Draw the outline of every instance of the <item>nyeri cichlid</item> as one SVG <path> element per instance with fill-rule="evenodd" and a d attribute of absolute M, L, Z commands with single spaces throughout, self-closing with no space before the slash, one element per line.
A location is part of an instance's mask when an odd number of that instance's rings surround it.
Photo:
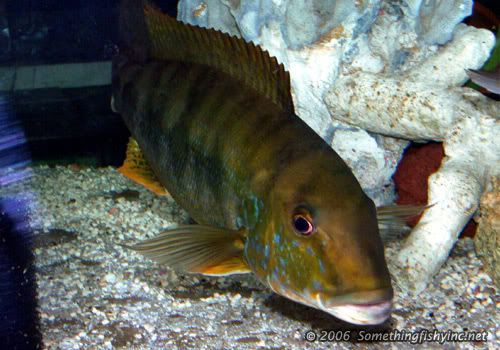
<path fill-rule="evenodd" d="M 159 262 L 185 271 L 210 275 L 223 275 L 252 272 L 276 293 L 296 301 L 325 311 L 343 320 L 357 324 L 379 324 L 390 316 L 393 292 L 378 226 L 376 207 L 363 191 L 351 170 L 333 149 L 294 113 L 289 75 L 281 64 L 258 46 L 217 31 L 179 23 L 146 2 L 127 0 L 122 3 L 120 19 L 122 38 L 120 52 L 113 60 L 113 87 L 112 108 L 121 114 L 137 145 L 128 149 L 128 158 L 121 170 L 127 175 L 157 189 L 164 187 L 197 224 L 180 226 L 162 233 L 157 237 L 135 245 L 134 249 Z M 160 184 L 149 181 L 150 173 L 143 165 L 147 163 Z"/>

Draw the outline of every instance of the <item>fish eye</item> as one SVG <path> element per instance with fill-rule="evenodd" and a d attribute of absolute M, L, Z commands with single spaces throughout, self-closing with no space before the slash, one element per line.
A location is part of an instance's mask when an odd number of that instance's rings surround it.
<path fill-rule="evenodd" d="M 311 235 L 315 230 L 314 224 L 305 216 L 302 214 L 295 214 L 293 217 L 293 225 L 296 231 L 302 235 L 307 236 Z"/>

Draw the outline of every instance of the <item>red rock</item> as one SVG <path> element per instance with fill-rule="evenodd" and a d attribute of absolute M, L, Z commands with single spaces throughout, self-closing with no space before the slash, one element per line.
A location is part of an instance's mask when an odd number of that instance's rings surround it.
<path fill-rule="evenodd" d="M 442 143 L 414 144 L 408 147 L 393 177 L 395 183 L 397 194 L 397 204 L 412 205 L 420 205 L 427 204 L 428 182 L 429 176 L 438 170 L 444 155 L 444 151 Z M 461 236 L 474 237 L 477 225 L 472 219 L 462 231 Z M 420 218 L 420 216 L 409 219 L 407 224 L 414 227 Z"/>

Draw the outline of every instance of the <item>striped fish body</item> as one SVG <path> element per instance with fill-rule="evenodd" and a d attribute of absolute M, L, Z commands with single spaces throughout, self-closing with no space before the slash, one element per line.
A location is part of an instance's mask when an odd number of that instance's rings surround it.
<path fill-rule="evenodd" d="M 252 230 L 258 220 L 260 211 L 269 206 L 268 197 L 277 174 L 294 160 L 299 162 L 315 153 L 337 163 L 336 170 L 342 176 L 351 173 L 344 163 L 322 139 L 297 116 L 284 111 L 265 97 L 230 76 L 206 66 L 175 61 L 152 61 L 141 64 L 130 62 L 124 57 L 119 57 L 122 66 L 116 67 L 116 79 L 113 83 L 113 93 L 115 104 L 158 178 L 181 206 L 186 209 L 196 222 L 200 223 L 237 229 L 243 226 Z"/>
<path fill-rule="evenodd" d="M 294 113 L 288 74 L 280 64 L 260 48 L 219 32 L 181 24 L 146 5 L 123 10 L 124 29 L 140 28 L 137 33 L 125 39 L 126 47 L 113 61 L 113 108 L 121 114 L 158 180 L 197 223 L 164 232 L 156 238 L 137 244 L 134 249 L 160 262 L 189 271 L 211 275 L 252 272 L 265 284 L 278 293 L 291 299 L 323 310 L 353 323 L 370 324 L 383 322 L 390 313 L 392 294 L 391 283 L 378 230 L 375 206 L 362 190 L 352 172 L 336 152 Z M 125 0 L 124 4 L 141 4 L 132 0 Z"/>

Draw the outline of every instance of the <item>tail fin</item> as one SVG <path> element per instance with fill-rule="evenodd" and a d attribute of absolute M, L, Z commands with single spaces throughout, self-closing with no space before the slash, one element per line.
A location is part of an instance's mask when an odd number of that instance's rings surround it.
<path fill-rule="evenodd" d="M 126 53 L 127 56 L 135 61 L 142 62 L 146 60 L 149 55 L 150 47 L 151 46 L 147 27 L 144 14 L 144 7 L 151 4 L 146 0 L 122 0 L 120 5 L 119 14 L 119 24 L 120 40 L 119 45 L 121 53 Z"/>

